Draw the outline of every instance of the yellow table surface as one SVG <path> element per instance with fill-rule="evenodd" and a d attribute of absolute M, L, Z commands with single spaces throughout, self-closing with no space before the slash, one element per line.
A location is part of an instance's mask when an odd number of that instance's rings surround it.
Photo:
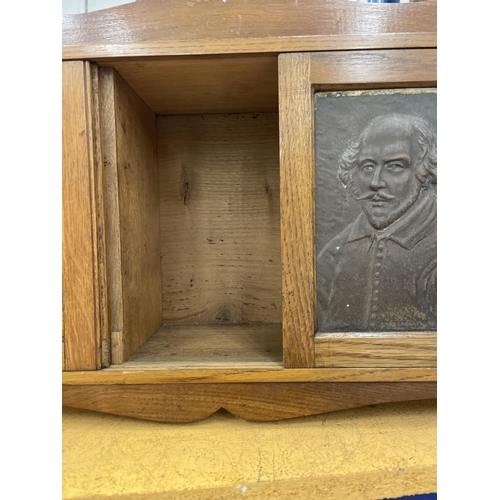
<path fill-rule="evenodd" d="M 267 423 L 247 422 L 222 410 L 203 421 L 187 424 L 170 424 L 150 422 L 72 409 L 63 409 L 63 499 L 159 500 L 166 499 L 275 499 L 292 498 L 296 500 L 347 499 L 376 499 L 436 491 L 436 401 L 427 401 L 385 404 L 303 418 Z"/>

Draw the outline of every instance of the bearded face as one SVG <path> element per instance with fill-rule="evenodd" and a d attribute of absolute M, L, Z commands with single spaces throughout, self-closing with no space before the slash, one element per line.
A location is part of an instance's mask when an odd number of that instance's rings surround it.
<path fill-rule="evenodd" d="M 357 165 L 354 170 L 350 187 L 352 195 L 360 204 L 370 224 L 377 230 L 384 229 L 404 215 L 418 198 L 423 185 L 417 177 L 416 170 L 421 159 L 421 149 L 412 135 L 412 127 L 410 122 L 389 116 L 386 120 L 382 120 L 365 132 L 362 138 Z"/>

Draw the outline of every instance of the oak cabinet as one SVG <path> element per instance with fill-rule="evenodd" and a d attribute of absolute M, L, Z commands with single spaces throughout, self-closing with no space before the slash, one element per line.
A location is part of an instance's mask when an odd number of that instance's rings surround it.
<path fill-rule="evenodd" d="M 434 88 L 436 84 L 436 38 L 417 29 L 409 39 L 397 34 L 384 43 L 382 34 L 365 35 L 364 41 L 337 33 L 313 48 L 314 39 L 305 37 L 297 52 L 296 41 L 261 36 L 252 53 L 244 53 L 257 39 L 236 40 L 232 54 L 222 55 L 215 40 L 211 54 L 201 36 L 188 56 L 186 41 L 153 43 L 144 32 L 144 47 L 130 42 L 127 52 L 116 42 L 102 44 L 103 53 L 96 52 L 101 33 L 89 30 L 88 19 L 112 15 L 126 17 L 139 7 L 132 5 L 79 17 L 82 39 L 64 48 L 63 80 L 63 401 L 65 405 L 156 420 L 189 421 L 205 417 L 222 407 L 246 419 L 263 420 L 286 418 L 387 401 L 433 398 L 436 390 L 435 331 L 351 331 L 318 333 L 316 307 L 315 162 L 315 95 L 319 92 Z M 392 8 L 376 13 L 395 23 L 391 30 L 401 30 L 396 21 L 402 13 Z M 411 6 L 413 12 L 435 17 L 435 6 Z M 147 9 L 141 15 L 162 30 L 166 21 L 152 19 Z M 332 50 L 331 44 L 342 39 L 345 50 Z M 74 28 L 65 28 L 66 35 L 71 41 Z"/>

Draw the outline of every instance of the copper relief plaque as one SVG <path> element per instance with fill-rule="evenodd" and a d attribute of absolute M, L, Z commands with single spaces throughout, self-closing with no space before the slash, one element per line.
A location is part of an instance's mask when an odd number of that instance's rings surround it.
<path fill-rule="evenodd" d="M 315 157 L 317 330 L 321 332 L 388 331 L 435 331 L 437 324 L 436 302 L 437 212 L 436 89 L 406 89 L 350 92 L 317 93 L 315 97 Z"/>

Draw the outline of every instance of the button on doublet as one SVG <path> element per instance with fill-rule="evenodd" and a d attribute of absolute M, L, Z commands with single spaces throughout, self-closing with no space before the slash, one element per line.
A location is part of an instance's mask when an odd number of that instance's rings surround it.
<path fill-rule="evenodd" d="M 378 303 L 379 299 L 379 292 L 382 264 L 380 261 L 383 260 L 384 254 L 385 244 L 385 240 L 380 240 L 377 244 L 376 252 L 375 254 L 377 261 L 374 265 L 374 270 L 372 278 L 372 287 L 370 300 L 370 304 L 369 315 L 370 321 L 369 325 L 371 329 L 376 329 L 376 323 L 374 322 L 378 317 L 377 313 L 379 309 Z"/>

